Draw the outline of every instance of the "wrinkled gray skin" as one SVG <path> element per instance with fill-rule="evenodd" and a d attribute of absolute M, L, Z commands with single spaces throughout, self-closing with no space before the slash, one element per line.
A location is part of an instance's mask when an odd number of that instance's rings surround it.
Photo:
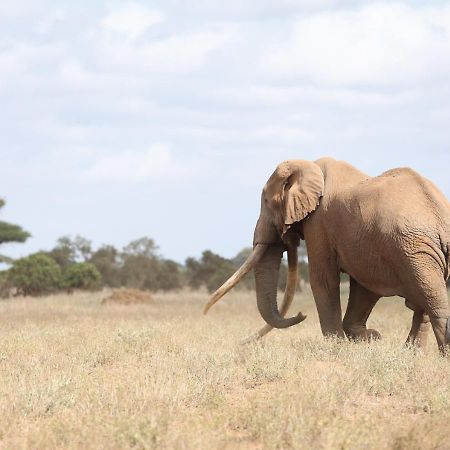
<path fill-rule="evenodd" d="M 399 296 L 405 298 L 406 305 L 414 311 L 413 321 L 407 343 L 423 346 L 431 323 L 440 351 L 445 352 L 450 340 L 449 308 L 446 285 L 449 274 L 450 220 L 450 204 L 440 191 L 429 181 L 409 168 L 395 169 L 372 178 L 346 163 L 323 157 L 317 161 L 287 161 L 279 165 L 264 187 L 260 215 L 254 234 L 254 245 L 268 244 L 268 249 L 255 267 L 255 273 L 258 308 L 265 321 L 272 327 L 284 328 L 300 322 L 302 317 L 285 318 L 279 313 L 276 298 L 276 285 L 282 252 L 302 238 L 306 241 L 309 262 L 310 280 L 323 334 L 367 340 L 380 338 L 379 332 L 366 328 L 366 321 L 376 302 L 383 296 Z M 350 275 L 350 290 L 348 308 L 342 321 L 340 298 L 340 272 Z"/>

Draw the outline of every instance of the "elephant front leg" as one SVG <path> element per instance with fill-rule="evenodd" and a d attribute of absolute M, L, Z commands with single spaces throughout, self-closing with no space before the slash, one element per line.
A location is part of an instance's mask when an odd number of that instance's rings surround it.
<path fill-rule="evenodd" d="M 428 335 L 431 328 L 431 322 L 429 316 L 421 309 L 412 304 L 410 301 L 406 300 L 405 303 L 406 306 L 414 311 L 412 322 L 412 326 L 407 339 L 405 345 L 417 347 L 422 349 L 426 347 L 428 338 Z"/>
<path fill-rule="evenodd" d="M 334 336 L 341 338 L 345 337 L 342 324 L 342 315 L 340 297 L 340 292 L 339 277 L 331 275 L 329 278 L 319 277 L 316 272 L 312 271 L 310 266 L 310 281 L 319 317 L 322 334 L 327 337 Z"/>
<path fill-rule="evenodd" d="M 373 308 L 381 296 L 368 290 L 362 286 L 355 280 L 351 277 L 350 282 L 350 288 L 349 301 L 343 322 L 343 326 L 345 333 L 349 339 L 356 340 L 364 340 L 366 341 L 377 340 L 381 338 L 380 334 L 377 330 L 371 329 L 367 329 L 366 324 L 368 318 Z"/>

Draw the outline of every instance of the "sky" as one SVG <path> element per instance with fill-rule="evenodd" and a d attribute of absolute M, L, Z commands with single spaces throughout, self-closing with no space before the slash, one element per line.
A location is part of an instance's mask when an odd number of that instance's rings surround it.
<path fill-rule="evenodd" d="M 103 1 L 78 2 L 41 0 L 0 1 L 0 194 L 8 203 L 0 213 L 1 220 L 20 224 L 33 235 L 25 244 L 2 245 L 1 253 L 14 257 L 53 247 L 58 236 L 79 234 L 92 240 L 95 247 L 108 243 L 120 247 L 143 235 L 154 238 L 163 256 L 181 262 L 208 249 L 230 258 L 250 243 L 258 214 L 262 187 L 278 163 L 290 158 L 314 160 L 325 155 L 347 161 L 373 176 L 396 166 L 410 166 L 429 178 L 450 198 L 450 1 L 380 2 L 313 0 L 225 0 Z"/>

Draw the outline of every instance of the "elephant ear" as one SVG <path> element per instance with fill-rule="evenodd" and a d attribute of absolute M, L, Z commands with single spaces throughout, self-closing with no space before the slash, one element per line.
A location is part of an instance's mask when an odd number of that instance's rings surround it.
<path fill-rule="evenodd" d="M 282 218 L 282 236 L 288 231 L 292 224 L 303 220 L 318 207 L 319 203 L 324 191 L 324 176 L 319 166 L 313 162 L 297 160 L 293 160 L 284 162 L 277 167 L 276 173 L 282 189 L 279 198 L 280 200 L 279 205 Z"/>

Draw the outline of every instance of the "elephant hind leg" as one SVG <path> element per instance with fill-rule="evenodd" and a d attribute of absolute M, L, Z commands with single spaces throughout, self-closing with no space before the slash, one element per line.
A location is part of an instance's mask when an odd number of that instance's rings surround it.
<path fill-rule="evenodd" d="M 350 280 L 350 294 L 347 309 L 343 321 L 344 331 L 349 339 L 358 340 L 366 340 L 368 341 L 380 339 L 381 337 L 380 333 L 373 329 L 367 329 L 366 324 L 368 318 L 374 306 L 380 298 L 380 296 L 365 288 L 352 278 Z"/>
<path fill-rule="evenodd" d="M 425 313 L 423 309 L 419 308 L 411 303 L 408 299 L 405 302 L 406 306 L 414 311 L 411 328 L 407 339 L 405 345 L 417 347 L 422 349 L 426 347 L 429 331 L 431 327 L 431 323 L 428 314 Z"/>
<path fill-rule="evenodd" d="M 421 276 L 421 283 L 414 298 L 411 298 L 414 304 L 425 311 L 425 314 L 428 315 L 434 332 L 439 349 L 444 354 L 448 353 L 450 346 L 449 318 L 450 314 L 448 300 L 447 289 L 443 278 L 436 273 L 434 276 L 426 278 Z"/>

